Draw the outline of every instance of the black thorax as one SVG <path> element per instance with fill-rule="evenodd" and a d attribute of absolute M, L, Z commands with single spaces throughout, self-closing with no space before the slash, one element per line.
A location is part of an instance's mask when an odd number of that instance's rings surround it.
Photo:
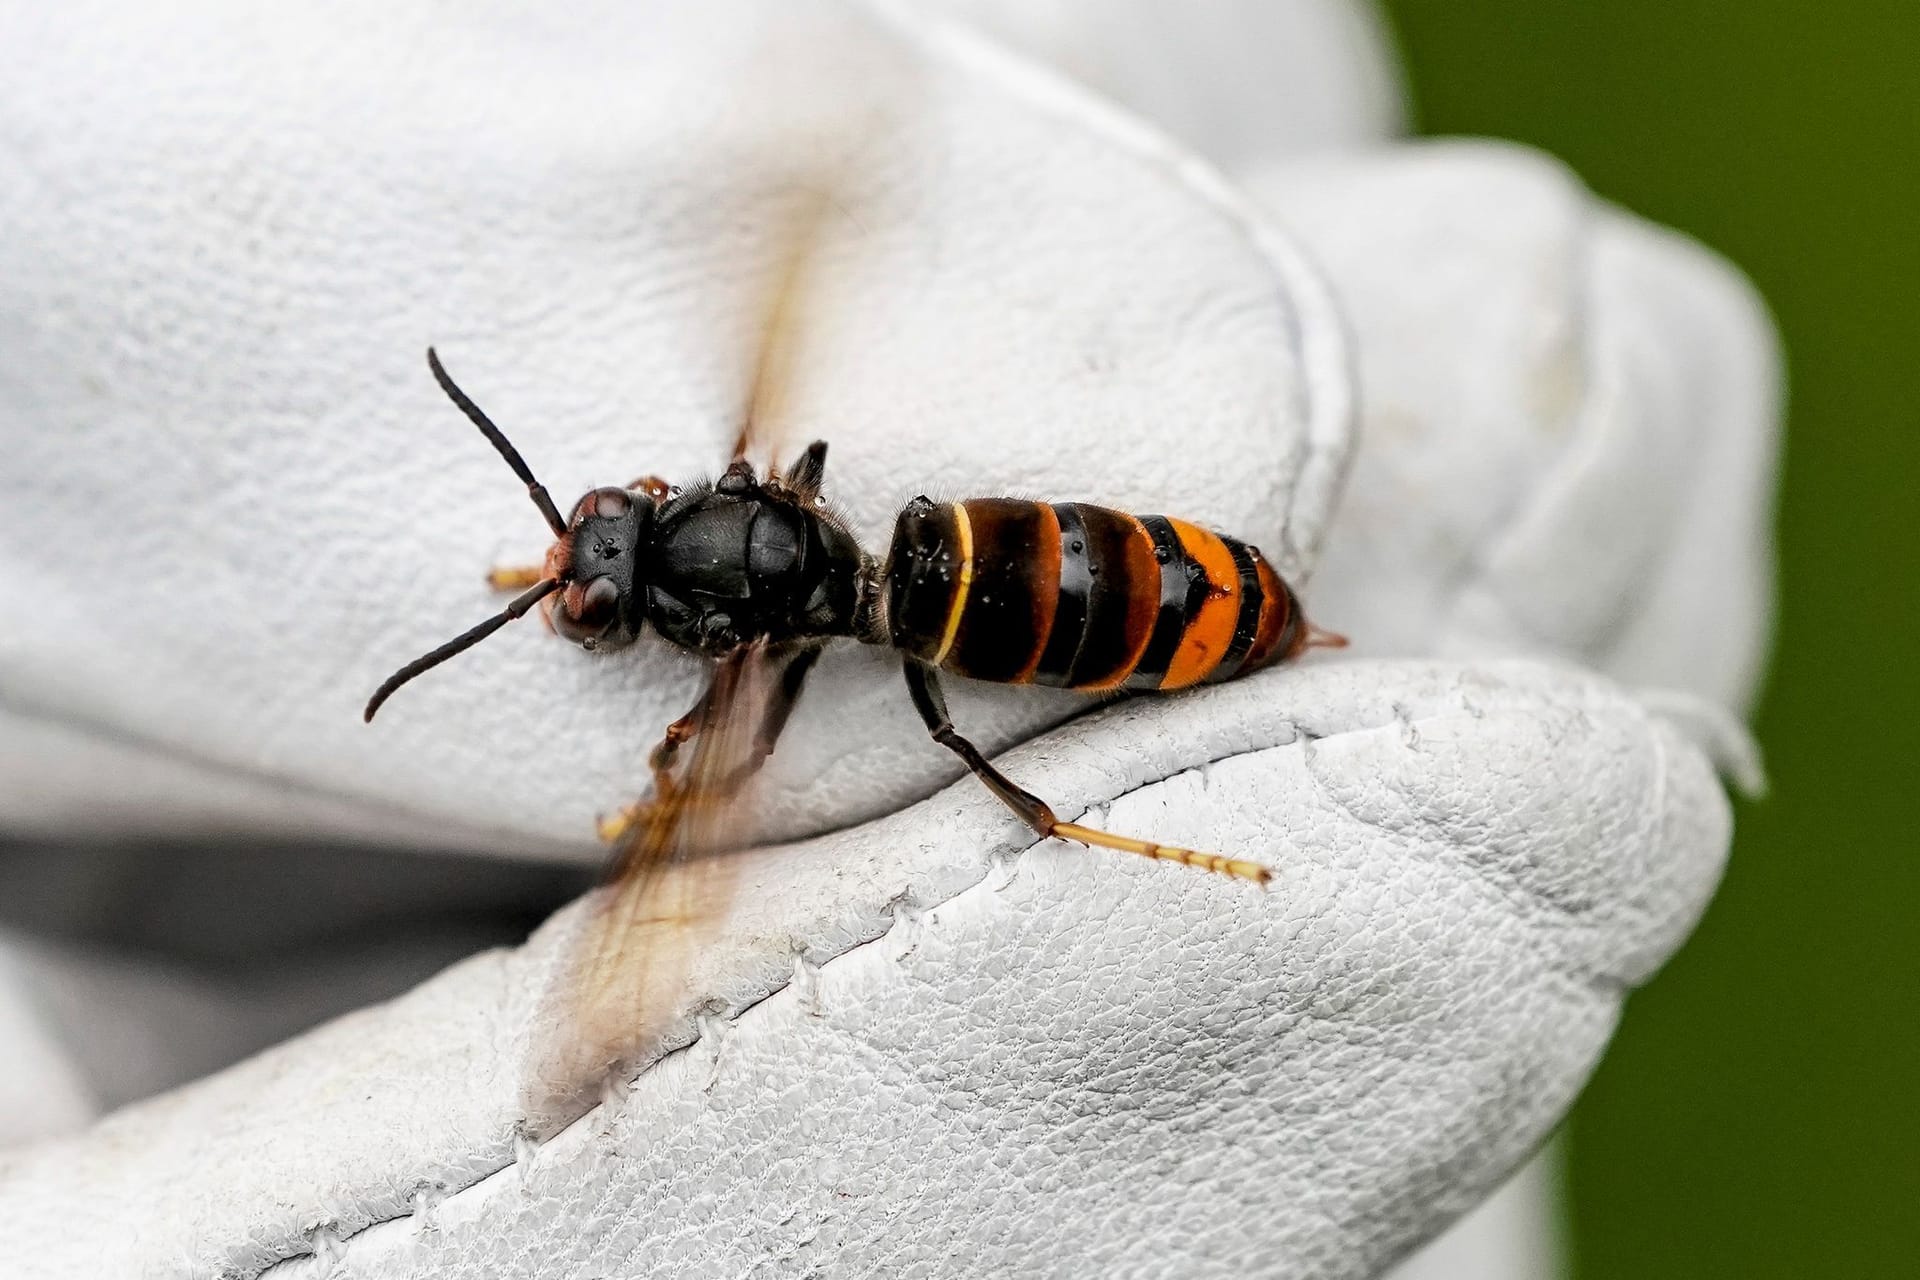
<path fill-rule="evenodd" d="M 689 649 L 719 655 L 750 639 L 763 638 L 775 642 L 855 635 L 871 569 L 853 536 L 828 513 L 810 506 L 791 490 L 757 483 L 694 487 L 668 501 L 653 523 L 644 591 L 646 618 L 664 637 Z"/>

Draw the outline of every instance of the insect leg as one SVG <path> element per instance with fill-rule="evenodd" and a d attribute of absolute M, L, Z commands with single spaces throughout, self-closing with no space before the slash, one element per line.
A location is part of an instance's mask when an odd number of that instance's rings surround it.
<path fill-rule="evenodd" d="M 827 451 L 826 441 L 815 441 L 787 468 L 780 478 L 785 486 L 803 497 L 811 497 L 818 494 L 824 479 L 824 468 Z"/>
<path fill-rule="evenodd" d="M 772 754 L 804 688 L 805 682 L 822 651 L 818 645 L 797 650 L 783 667 L 779 684 L 769 691 L 755 729 L 754 742 L 749 754 L 708 792 L 718 799 L 735 794 L 763 765 Z M 656 787 L 671 790 L 674 785 L 667 773 L 678 747 L 698 732 L 712 695 L 712 688 L 695 709 L 670 726 L 662 743 L 656 748 L 651 759 Z"/>
<path fill-rule="evenodd" d="M 807 677 L 822 651 L 818 645 L 797 650 L 782 669 L 779 683 L 768 692 L 765 707 L 758 720 L 752 749 L 729 774 L 702 788 L 696 800 L 702 804 L 724 801 L 739 791 L 759 770 L 772 753 L 798 701 Z M 703 730 L 711 709 L 715 686 L 711 684 L 691 710 L 670 725 L 648 759 L 655 783 L 652 797 L 599 823 L 599 833 L 604 840 L 612 844 L 649 816 L 653 807 L 672 798 L 678 787 L 671 773 L 679 748 Z"/>
<path fill-rule="evenodd" d="M 1038 834 L 1175 862 L 1264 885 L 1271 873 L 1261 864 L 1121 836 L 1076 824 L 1059 822 L 1048 804 L 1012 783 L 981 755 L 977 748 L 954 730 L 935 671 L 923 661 L 909 656 L 904 662 L 905 675 L 914 704 L 935 741 L 956 753 L 986 786 Z"/>
<path fill-rule="evenodd" d="M 731 794 L 757 773 L 771 755 L 802 693 L 806 680 L 822 651 L 820 646 L 799 649 L 782 670 L 780 683 L 768 693 L 766 708 L 756 729 L 755 740 L 751 755 L 723 783 L 722 794 Z"/>
<path fill-rule="evenodd" d="M 669 724 L 660 741 L 649 754 L 649 766 L 653 780 L 653 794 L 648 799 L 627 807 L 612 816 L 598 819 L 597 829 L 600 839 L 610 844 L 618 841 L 646 819 L 653 805 L 665 802 L 673 793 L 675 784 L 670 773 L 680 747 L 694 738 L 702 728 L 713 697 L 714 685 L 711 681 L 691 709 Z"/>
<path fill-rule="evenodd" d="M 657 790 L 664 793 L 672 789 L 671 770 L 681 746 L 693 739 L 703 728 L 712 702 L 713 688 L 711 682 L 694 706 L 668 726 L 661 740 L 649 754 L 649 766 Z"/>
<path fill-rule="evenodd" d="M 543 566 L 496 566 L 488 571 L 487 580 L 489 587 L 498 591 L 520 591 L 538 583 L 547 575 Z"/>

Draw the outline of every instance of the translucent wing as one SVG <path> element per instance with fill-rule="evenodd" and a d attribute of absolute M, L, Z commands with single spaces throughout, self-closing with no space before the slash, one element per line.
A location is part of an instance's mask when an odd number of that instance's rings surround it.
<path fill-rule="evenodd" d="M 538 1132 L 562 1127 L 624 1079 L 673 1046 L 676 1030 L 684 1037 L 683 1016 L 693 1011 L 688 982 L 693 959 L 717 938 L 732 894 L 735 860 L 724 855 L 740 842 L 744 791 L 778 725 L 768 728 L 786 662 L 760 643 L 743 647 L 717 663 L 684 762 L 666 793 L 654 795 L 615 847 L 608 880 L 592 897 L 553 974 L 528 1081 L 528 1121 Z"/>
<path fill-rule="evenodd" d="M 820 307 L 817 269 L 831 218 L 847 216 L 829 182 L 796 190 L 778 230 L 779 240 L 762 311 L 764 319 L 751 369 L 745 413 L 731 458 L 758 461 L 767 471 L 775 471 L 783 456 L 799 365 L 798 350 Z"/>

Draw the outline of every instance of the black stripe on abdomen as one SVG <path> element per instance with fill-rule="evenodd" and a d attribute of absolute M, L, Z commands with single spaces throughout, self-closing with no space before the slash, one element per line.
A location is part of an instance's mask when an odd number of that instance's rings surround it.
<path fill-rule="evenodd" d="M 1086 532 L 1091 580 L 1085 633 L 1067 683 L 1071 686 L 1108 686 L 1125 678 L 1148 638 L 1152 614 L 1136 617 L 1137 592 L 1146 590 L 1149 607 L 1159 596 L 1158 566 L 1143 543 L 1141 523 L 1130 514 L 1087 504 L 1074 504 Z"/>
<path fill-rule="evenodd" d="M 1219 665 L 1208 678 L 1215 681 L 1229 679 L 1237 673 L 1244 662 L 1258 634 L 1260 618 L 1265 595 L 1260 579 L 1257 560 L 1251 549 L 1244 543 L 1232 538 L 1222 537 L 1233 558 L 1239 577 L 1241 592 L 1238 614 L 1231 642 Z"/>
<path fill-rule="evenodd" d="M 1152 515 L 1139 518 L 1153 541 L 1156 559 L 1161 567 L 1160 605 L 1151 637 L 1141 659 L 1125 684 L 1132 689 L 1157 689 L 1182 641 L 1190 617 L 1204 599 L 1208 588 L 1203 570 L 1191 560 L 1175 530 L 1165 516 Z"/>
<path fill-rule="evenodd" d="M 951 508 L 918 497 L 898 516 L 885 574 L 889 589 L 888 617 L 892 642 L 897 648 L 931 661 L 936 656 L 959 589 L 961 564 L 958 552 L 959 539 Z"/>
<path fill-rule="evenodd" d="M 1077 504 L 1057 504 L 1052 507 L 1059 525 L 1060 566 L 1057 601 L 1051 632 L 1033 676 L 1034 683 L 1051 686 L 1067 686 L 1087 633 L 1087 622 L 1095 579 L 1091 571 L 1088 533 Z"/>

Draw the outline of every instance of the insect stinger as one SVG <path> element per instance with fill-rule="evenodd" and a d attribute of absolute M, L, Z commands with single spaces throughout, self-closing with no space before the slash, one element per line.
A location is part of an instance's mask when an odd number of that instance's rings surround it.
<path fill-rule="evenodd" d="M 781 251 L 732 458 L 714 482 L 673 485 L 654 476 L 585 493 L 565 519 L 511 443 L 428 353 L 435 380 L 521 479 L 556 538 L 542 567 L 495 571 L 493 583 L 524 590 L 503 611 L 394 672 L 365 707 L 368 720 L 396 689 L 540 605 L 559 636 L 600 652 L 650 632 L 706 661 L 710 677 L 700 701 L 669 726 L 651 756 L 652 798 L 601 824 L 614 849 L 612 883 L 589 915 L 574 962 L 556 971 L 574 1029 L 534 1073 L 556 1120 L 611 1073 L 642 1059 L 687 1008 L 683 977 L 720 929 L 738 859 L 708 857 L 743 844 L 742 793 L 774 750 L 823 649 L 848 640 L 894 651 L 924 728 L 1033 832 L 1265 884 L 1271 872 L 1260 864 L 1061 822 L 1052 806 L 1014 783 L 954 727 L 941 684 L 943 676 L 1069 689 L 1092 695 L 1169 693 L 1238 677 L 1343 641 L 1308 623 L 1296 592 L 1254 545 L 1168 515 L 1140 515 L 1093 504 L 988 496 L 939 503 L 919 496 L 896 513 L 885 554 L 871 554 L 824 495 L 827 446 L 815 441 L 782 471 L 769 456 L 796 371 L 801 321 L 813 312 L 811 261 L 820 218 L 806 216 L 791 254 Z"/>

